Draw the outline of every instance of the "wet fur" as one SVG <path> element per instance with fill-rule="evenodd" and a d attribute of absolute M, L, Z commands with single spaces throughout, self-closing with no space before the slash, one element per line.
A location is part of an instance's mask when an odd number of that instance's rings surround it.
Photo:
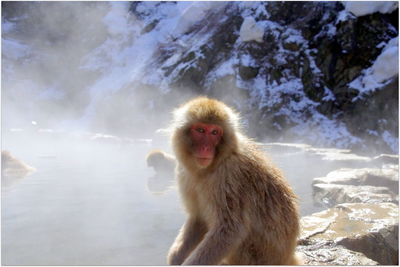
<path fill-rule="evenodd" d="M 202 97 L 194 99 L 175 111 L 175 123 L 176 129 L 172 138 L 173 147 L 178 161 L 177 172 L 177 179 L 182 200 L 188 214 L 188 218 L 171 248 L 168 257 L 168 263 L 174 265 L 206 265 L 227 264 L 231 265 L 270 264 L 299 264 L 294 255 L 299 228 L 299 218 L 295 195 L 279 170 L 271 164 L 257 145 L 240 133 L 237 114 L 221 102 Z M 199 168 L 191 157 L 191 142 L 187 132 L 191 124 L 197 122 L 211 123 L 220 125 L 224 130 L 224 135 L 217 149 L 217 154 L 213 163 L 208 168 Z"/>

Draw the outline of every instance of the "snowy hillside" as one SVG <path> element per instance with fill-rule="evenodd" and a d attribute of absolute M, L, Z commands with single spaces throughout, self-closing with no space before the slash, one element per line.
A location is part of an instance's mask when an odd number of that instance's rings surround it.
<path fill-rule="evenodd" d="M 241 112 L 247 133 L 261 140 L 306 142 L 314 145 L 356 149 L 372 152 L 398 152 L 398 2 L 181 2 L 15 2 L 3 5 L 2 28 L 2 111 L 3 130 L 32 127 L 31 121 L 38 122 L 36 127 L 69 130 L 87 130 L 126 136 L 151 136 L 157 128 L 167 127 L 173 107 L 196 95 L 207 95 L 223 100 Z"/>

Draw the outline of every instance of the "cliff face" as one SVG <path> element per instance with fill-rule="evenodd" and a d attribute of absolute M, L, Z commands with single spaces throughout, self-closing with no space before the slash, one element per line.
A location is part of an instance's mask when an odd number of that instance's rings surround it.
<path fill-rule="evenodd" d="M 114 129 L 118 134 L 131 134 L 140 126 L 143 131 L 150 132 L 157 128 L 152 124 L 154 120 L 169 121 L 169 110 L 191 97 L 201 94 L 218 98 L 232 105 L 242 113 L 249 134 L 260 139 L 301 141 L 316 145 L 358 149 L 370 152 L 398 152 L 398 63 L 390 60 L 398 56 L 398 10 L 396 2 L 386 2 L 386 6 L 374 6 L 368 10 L 338 2 L 161 2 L 136 2 L 123 5 L 105 3 L 91 6 L 84 6 L 84 10 L 99 10 L 95 17 L 102 25 L 91 39 L 86 33 L 78 42 L 90 44 L 79 50 L 81 57 L 76 60 L 69 60 L 70 68 L 80 70 L 59 74 L 70 87 L 79 89 L 71 90 L 63 84 L 57 86 L 62 93 L 56 101 L 72 99 L 80 104 L 72 119 L 98 130 Z M 3 40 L 21 40 L 15 30 L 27 20 L 23 15 L 3 16 L 3 23 L 12 21 L 15 26 L 3 35 Z M 76 17 L 82 32 L 90 33 L 94 31 L 87 24 L 83 16 Z M 55 28 L 56 38 L 63 40 L 63 28 Z M 37 14 L 28 8 L 21 13 L 32 16 Z M 67 4 L 66 10 L 74 16 L 74 9 Z M 24 44 L 36 51 L 30 42 L 22 39 Z M 38 10 L 46 10 L 50 4 L 43 4 Z M 136 112 L 147 116 L 124 115 Z M 19 8 L 5 9 L 5 13 Z M 6 74 L 6 80 L 14 74 Z M 10 90 L 11 86 L 6 86 L 5 90 Z"/>

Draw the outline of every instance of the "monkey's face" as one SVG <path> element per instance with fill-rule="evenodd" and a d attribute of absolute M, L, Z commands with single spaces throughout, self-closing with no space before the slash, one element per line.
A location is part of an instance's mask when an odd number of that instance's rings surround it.
<path fill-rule="evenodd" d="M 223 135 L 223 129 L 219 126 L 214 124 L 198 123 L 194 123 L 190 128 L 190 133 L 189 133 L 192 145 L 192 154 L 197 164 L 202 167 L 206 167 L 210 165 L 213 161 L 216 155 L 216 148 L 220 142 Z"/>

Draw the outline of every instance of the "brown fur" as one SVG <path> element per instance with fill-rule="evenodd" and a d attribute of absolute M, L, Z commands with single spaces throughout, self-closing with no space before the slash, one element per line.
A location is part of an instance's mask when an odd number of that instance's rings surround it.
<path fill-rule="evenodd" d="M 177 177 L 180 191 L 183 202 L 188 214 L 188 218 L 171 248 L 168 257 L 168 263 L 174 265 L 214 265 L 219 264 L 240 265 L 261 264 L 259 265 L 299 264 L 294 255 L 299 228 L 299 218 L 295 195 L 279 170 L 268 161 L 263 152 L 250 140 L 240 133 L 237 114 L 221 102 L 203 97 L 199 97 L 189 102 L 175 111 L 175 131 L 172 137 L 172 141 L 178 162 Z M 223 127 L 224 134 L 220 143 L 217 148 L 216 157 L 209 167 L 201 168 L 196 165 L 191 154 L 191 141 L 188 135 L 190 125 L 197 122 L 201 122 L 217 124 Z"/>
<path fill-rule="evenodd" d="M 156 172 L 159 173 L 173 173 L 176 165 L 176 161 L 174 157 L 173 156 L 161 151 L 157 150 L 153 150 L 147 155 L 146 160 L 147 164 L 149 167 L 153 167 Z"/>

